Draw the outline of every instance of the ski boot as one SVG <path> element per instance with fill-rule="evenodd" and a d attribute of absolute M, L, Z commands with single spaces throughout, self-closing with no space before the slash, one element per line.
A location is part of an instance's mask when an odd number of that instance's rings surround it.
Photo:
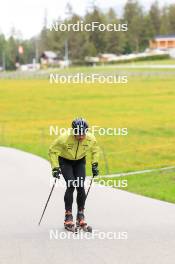
<path fill-rule="evenodd" d="M 66 211 L 65 213 L 65 217 L 64 226 L 66 230 L 73 232 L 75 231 L 75 227 L 73 221 L 72 211 Z"/>
<path fill-rule="evenodd" d="M 77 231 L 82 229 L 83 231 L 88 232 L 92 232 L 92 227 L 87 225 L 86 221 L 85 223 L 84 211 L 83 210 L 79 210 L 81 211 L 78 211 L 77 215 L 76 224 L 76 230 L 75 228 L 76 232 L 77 232 Z"/>

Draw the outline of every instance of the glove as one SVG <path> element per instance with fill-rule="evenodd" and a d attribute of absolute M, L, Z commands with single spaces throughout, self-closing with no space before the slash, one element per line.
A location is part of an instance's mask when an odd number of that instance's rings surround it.
<path fill-rule="evenodd" d="M 52 174 L 54 178 L 60 179 L 60 173 L 62 176 L 62 173 L 60 167 L 57 167 L 52 169 Z"/>
<path fill-rule="evenodd" d="M 93 163 L 92 166 L 92 171 L 93 177 L 100 175 L 99 174 L 98 163 L 96 162 L 97 163 Z"/>

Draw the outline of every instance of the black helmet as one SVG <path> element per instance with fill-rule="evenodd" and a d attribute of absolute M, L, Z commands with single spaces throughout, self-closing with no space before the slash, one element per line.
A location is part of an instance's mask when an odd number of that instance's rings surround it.
<path fill-rule="evenodd" d="M 72 126 L 74 133 L 74 135 L 85 135 L 87 132 L 88 128 L 88 124 L 85 119 L 81 118 L 76 118 L 74 121 L 73 119 Z"/>

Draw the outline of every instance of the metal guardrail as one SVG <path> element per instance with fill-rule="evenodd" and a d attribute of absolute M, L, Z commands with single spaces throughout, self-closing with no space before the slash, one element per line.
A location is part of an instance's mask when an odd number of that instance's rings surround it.
<path fill-rule="evenodd" d="M 137 76 L 142 77 L 149 77 L 160 76 L 165 78 L 168 76 L 173 76 L 175 75 L 174 71 L 167 71 L 169 70 L 161 71 L 163 70 L 159 71 L 158 70 L 154 71 L 150 71 L 145 67 L 139 67 L 143 70 L 140 71 L 136 69 L 138 69 L 138 67 L 122 67 L 121 65 L 122 70 L 120 70 L 116 67 L 117 68 L 113 71 L 109 72 L 98 72 L 98 69 L 97 72 L 100 75 L 106 76 L 111 75 L 125 75 L 133 77 Z M 0 79 L 9 80 L 9 79 L 26 80 L 33 80 L 31 79 L 37 80 L 35 79 L 44 80 L 49 80 L 49 79 L 51 72 L 46 71 L 28 72 L 21 72 L 17 71 L 15 72 L 0 72 Z M 60 76 L 74 76 L 78 73 L 63 73 L 55 72 L 54 70 L 53 74 L 60 74 Z M 84 76 L 92 74 L 96 73 L 94 72 L 96 71 L 89 73 L 84 73 Z M 169 69 L 175 69 L 175 65 L 174 68 L 172 67 L 167 68 Z M 129 69 L 133 69 L 135 71 L 127 70 Z M 126 70 L 123 69 L 126 68 Z M 158 68 L 161 69 L 163 68 Z"/>
<path fill-rule="evenodd" d="M 154 169 L 151 169 L 136 171 L 124 173 L 120 173 L 108 175 L 104 175 L 98 177 L 100 178 L 112 178 L 121 177 L 133 175 L 142 174 L 153 172 L 159 171 L 170 170 L 175 169 L 175 166 L 172 166 L 168 167 Z"/>

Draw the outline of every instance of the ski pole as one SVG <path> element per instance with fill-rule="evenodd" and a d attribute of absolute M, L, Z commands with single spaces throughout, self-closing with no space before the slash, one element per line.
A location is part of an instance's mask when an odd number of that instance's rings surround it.
<path fill-rule="evenodd" d="M 46 203 L 42 214 L 39 222 L 38 224 L 39 226 L 41 222 L 47 207 L 49 201 L 55 186 L 57 178 L 56 177 L 51 190 L 48 198 Z"/>
<path fill-rule="evenodd" d="M 94 174 L 93 176 L 90 183 L 86 196 L 86 200 L 87 198 L 87 197 L 91 188 L 92 183 L 94 178 Z"/>

